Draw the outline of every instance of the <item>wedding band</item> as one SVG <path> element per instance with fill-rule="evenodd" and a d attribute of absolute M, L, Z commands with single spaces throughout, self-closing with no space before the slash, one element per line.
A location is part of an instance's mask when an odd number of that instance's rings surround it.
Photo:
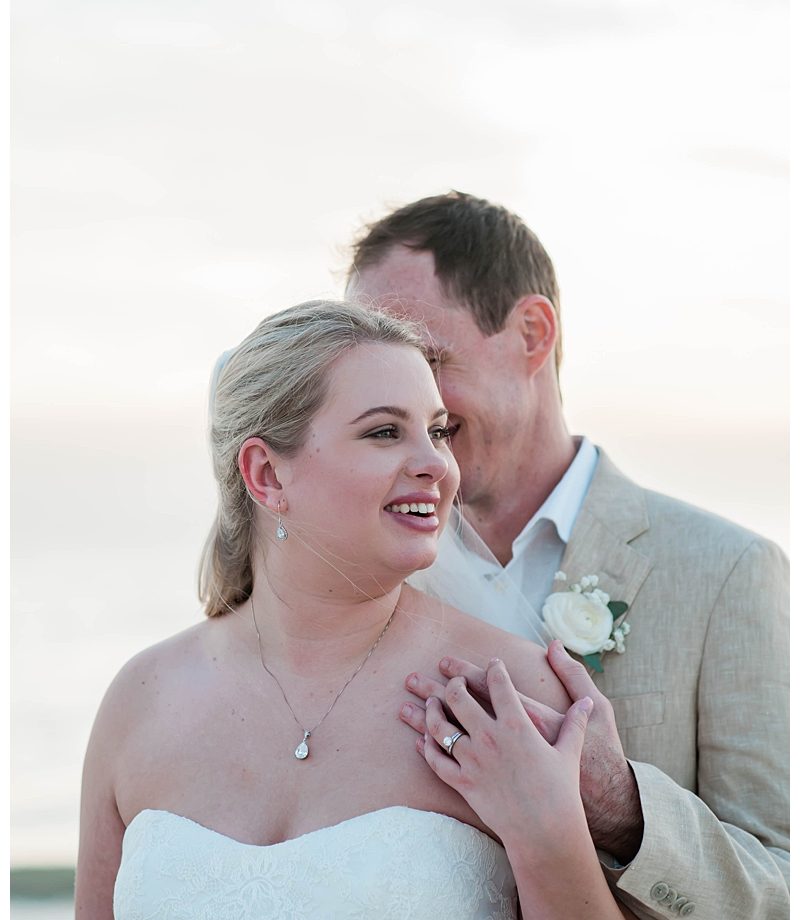
<path fill-rule="evenodd" d="M 453 755 L 453 748 L 458 739 L 465 733 L 461 731 L 456 731 L 451 736 L 447 736 L 443 739 L 442 744 L 448 755 L 452 757 Z"/>

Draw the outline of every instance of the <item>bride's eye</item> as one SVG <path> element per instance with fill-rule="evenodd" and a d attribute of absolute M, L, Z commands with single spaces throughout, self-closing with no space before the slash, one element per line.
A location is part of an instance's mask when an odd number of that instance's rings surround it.
<path fill-rule="evenodd" d="M 398 431 L 396 426 L 390 425 L 375 430 L 368 433 L 365 437 L 380 439 L 392 439 L 398 437 Z"/>

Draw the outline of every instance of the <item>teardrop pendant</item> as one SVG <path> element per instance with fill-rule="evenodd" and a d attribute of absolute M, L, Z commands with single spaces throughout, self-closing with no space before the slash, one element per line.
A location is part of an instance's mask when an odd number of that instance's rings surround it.
<path fill-rule="evenodd" d="M 298 760 L 305 760 L 309 755 L 309 749 L 306 742 L 311 733 L 305 730 L 303 739 L 295 750 L 294 755 Z"/>
<path fill-rule="evenodd" d="M 286 541 L 288 538 L 288 532 L 282 522 L 279 522 L 276 532 L 277 539 L 281 541 Z"/>

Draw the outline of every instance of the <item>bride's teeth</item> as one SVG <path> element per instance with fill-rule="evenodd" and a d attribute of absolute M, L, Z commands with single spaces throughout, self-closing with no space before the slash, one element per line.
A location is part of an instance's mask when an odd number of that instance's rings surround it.
<path fill-rule="evenodd" d="M 401 514 L 416 513 L 422 515 L 435 513 L 436 506 L 434 503 L 414 502 L 409 503 L 393 504 L 386 506 L 392 513 L 403 513 Z"/>

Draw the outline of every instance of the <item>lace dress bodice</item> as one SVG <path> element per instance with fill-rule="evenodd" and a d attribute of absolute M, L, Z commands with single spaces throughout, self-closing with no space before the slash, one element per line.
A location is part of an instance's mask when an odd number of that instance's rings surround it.
<path fill-rule="evenodd" d="M 115 920 L 343 920 L 370 918 L 394 920 L 512 920 L 516 917 L 516 891 L 510 866 L 503 847 L 478 830 L 449 816 L 394 805 L 270 846 L 246 845 L 168 811 L 142 810 L 127 827 L 114 894 Z"/>

